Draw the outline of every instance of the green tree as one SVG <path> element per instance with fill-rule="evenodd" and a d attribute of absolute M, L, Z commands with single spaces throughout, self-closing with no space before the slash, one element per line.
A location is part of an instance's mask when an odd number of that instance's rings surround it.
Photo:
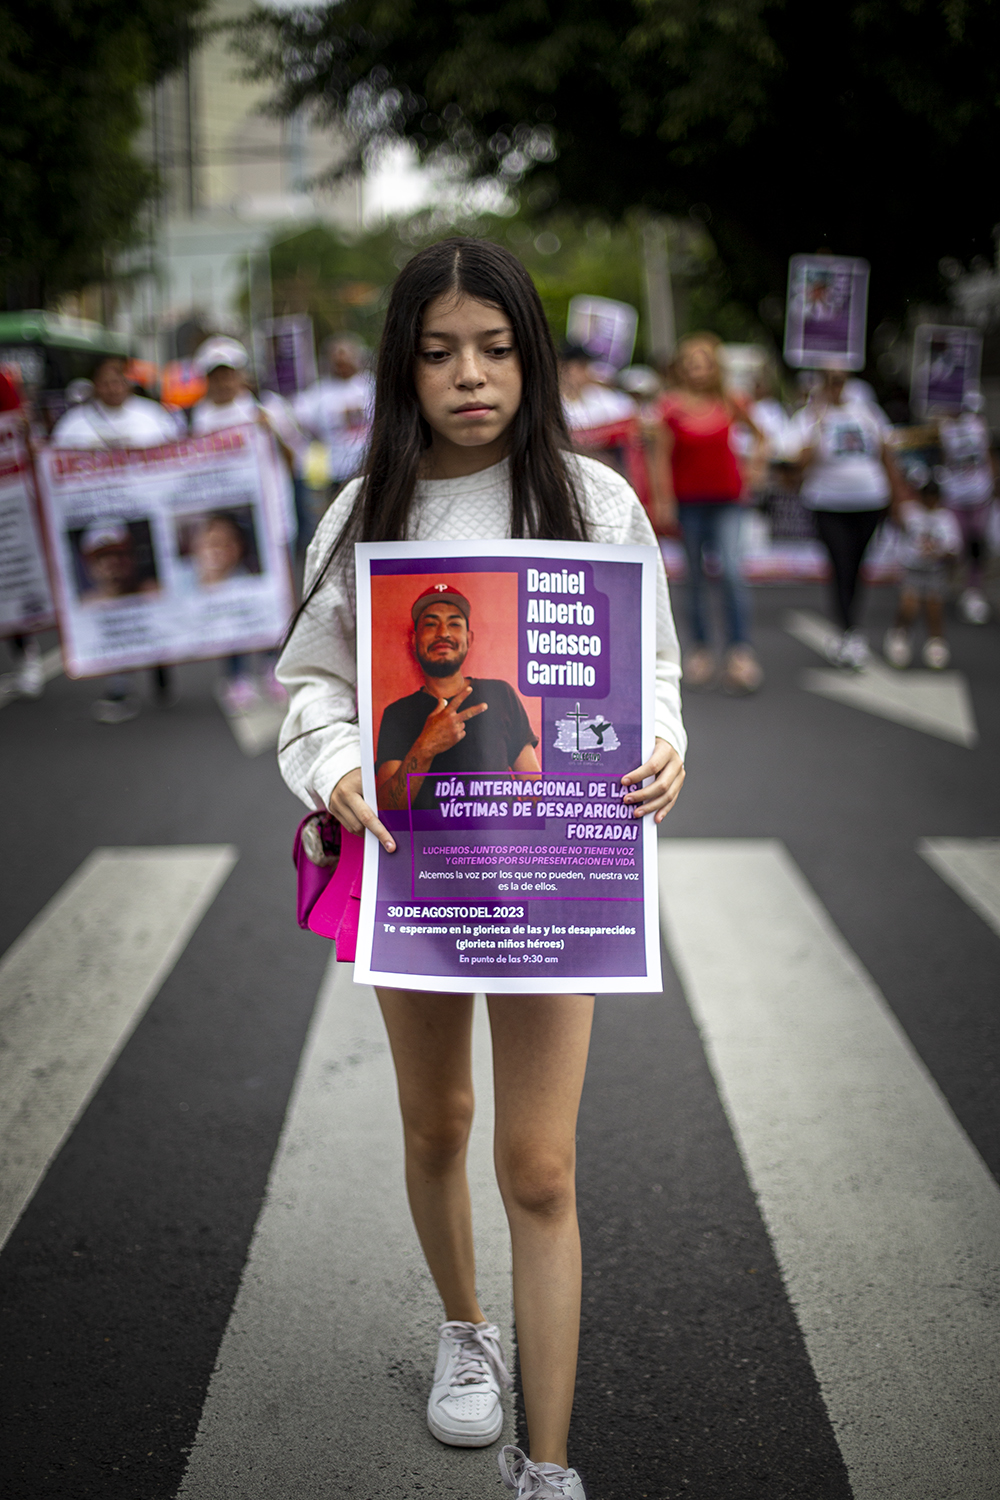
<path fill-rule="evenodd" d="M 180 62 L 189 42 L 191 22 L 206 0 L 23 0 L 18 4 L 0 3 L 0 306 L 10 308 L 44 304 L 55 295 L 104 277 L 108 252 L 134 238 L 141 209 L 158 187 L 154 174 L 133 148 L 141 120 L 141 90 Z"/>
<path fill-rule="evenodd" d="M 447 212 L 432 208 L 349 240 L 328 225 L 317 224 L 275 242 L 269 250 L 273 305 L 275 314 L 310 313 L 318 340 L 344 328 L 361 334 L 373 348 L 378 342 L 388 289 L 399 269 L 418 248 L 439 238 L 446 224 L 451 232 L 482 236 L 507 245 L 523 261 L 536 283 L 556 343 L 565 337 L 569 301 L 578 294 L 603 295 L 629 303 L 640 310 L 635 360 L 649 359 L 644 316 L 642 216 L 632 212 L 618 224 L 557 209 L 540 221 L 528 211 L 509 215 L 485 213 L 452 220 Z M 706 232 L 685 233 L 683 248 L 675 256 L 674 293 L 679 333 L 706 326 L 737 342 L 756 340 L 764 334 L 759 322 L 732 298 L 729 278 Z"/>
<path fill-rule="evenodd" d="M 939 258 L 988 253 L 997 206 L 989 200 L 989 166 L 1000 148 L 998 0 L 833 0 L 819 8 L 781 0 L 503 0 L 489 7 L 473 0 L 339 0 L 335 5 L 289 13 L 259 11 L 239 36 L 259 75 L 274 80 L 278 111 L 313 105 L 322 117 L 345 116 L 356 134 L 358 161 L 389 135 L 405 135 L 425 157 L 459 155 L 473 173 L 493 173 L 515 185 L 528 177 L 550 203 L 620 218 L 633 207 L 695 217 L 709 226 L 736 296 L 777 325 L 789 254 L 823 247 L 871 259 L 873 320 L 913 299 L 940 296 Z"/>

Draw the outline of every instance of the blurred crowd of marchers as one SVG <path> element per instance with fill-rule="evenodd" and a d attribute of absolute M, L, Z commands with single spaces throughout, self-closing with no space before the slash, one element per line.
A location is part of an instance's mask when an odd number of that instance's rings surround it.
<path fill-rule="evenodd" d="M 564 411 L 572 445 L 624 473 L 651 516 L 672 580 L 682 581 L 687 633 L 684 672 L 687 686 L 751 693 L 763 684 L 763 669 L 754 649 L 749 581 L 829 578 L 831 663 L 849 671 L 864 671 L 873 650 L 861 626 L 865 577 L 893 583 L 900 591 L 896 619 L 879 646 L 889 664 L 902 671 L 916 659 L 936 671 L 950 662 L 946 623 L 950 610 L 970 624 L 985 625 L 993 618 L 991 559 L 1000 549 L 995 487 L 997 464 L 976 391 L 931 422 L 912 424 L 903 394 L 883 408 L 871 384 L 844 370 L 802 371 L 784 388 L 762 348 L 727 345 L 707 331 L 682 338 L 669 365 L 613 367 L 581 344 L 564 343 L 559 352 Z M 59 391 L 34 389 L 17 364 L 0 370 L 0 410 L 19 411 L 34 448 L 142 447 L 253 421 L 265 426 L 287 483 L 286 540 L 300 562 L 322 514 L 342 486 L 363 467 L 374 396 L 371 352 L 357 335 L 343 332 L 326 340 L 303 388 L 282 393 L 273 377 L 257 382 L 251 350 L 226 334 L 204 338 L 191 357 L 160 369 L 148 362 L 101 352 Z M 245 713 L 264 697 L 281 702 L 272 653 L 224 659 L 218 695 L 227 714 Z M 1 685 L 8 694 L 37 695 L 43 680 L 37 641 L 24 635 L 9 642 L 14 660 Z M 133 680 L 120 676 L 107 682 L 94 714 L 118 723 L 139 711 Z M 94 538 L 93 568 L 120 543 L 110 533 Z M 158 668 L 153 690 L 165 702 L 174 694 L 169 672 Z M 713 627 L 710 594 L 721 592 L 721 632 Z"/>

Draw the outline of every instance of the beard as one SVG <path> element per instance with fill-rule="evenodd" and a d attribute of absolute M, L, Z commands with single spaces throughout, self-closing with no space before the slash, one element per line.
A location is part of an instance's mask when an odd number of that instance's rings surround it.
<path fill-rule="evenodd" d="M 422 670 L 428 677 L 442 679 L 452 676 L 462 668 L 468 651 L 446 657 L 425 657 L 418 651 L 416 655 L 418 663 Z"/>

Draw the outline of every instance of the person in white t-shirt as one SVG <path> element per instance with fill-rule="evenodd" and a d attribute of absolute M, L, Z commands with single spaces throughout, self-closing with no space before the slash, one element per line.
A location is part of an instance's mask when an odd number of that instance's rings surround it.
<path fill-rule="evenodd" d="M 299 424 L 313 438 L 325 446 L 329 456 L 329 469 L 334 492 L 360 471 L 369 439 L 374 388 L 373 377 L 363 366 L 366 350 L 362 341 L 352 334 L 341 334 L 333 337 L 324 347 L 329 364 L 329 374 L 322 377 L 295 398 L 293 408 Z"/>
<path fill-rule="evenodd" d="M 967 569 L 964 590 L 959 600 L 959 611 L 968 624 L 985 624 L 990 616 L 990 607 L 982 591 L 983 571 L 986 559 L 988 522 L 995 489 L 996 465 L 991 449 L 990 432 L 981 415 L 983 400 L 979 392 L 969 392 L 959 413 L 941 419 L 938 425 L 943 461 L 938 478 L 944 502 L 953 515 L 960 531 Z"/>
<path fill-rule="evenodd" d="M 830 557 L 833 587 L 831 607 L 840 632 L 829 652 L 831 663 L 859 671 L 871 655 L 866 638 L 856 627 L 859 599 L 859 581 L 862 559 L 879 523 L 888 515 L 897 476 L 886 444 L 891 427 L 881 411 L 866 400 L 849 400 L 845 394 L 846 372 L 828 369 L 808 405 L 795 415 L 789 427 L 789 450 L 804 467 L 800 496 L 803 505 L 813 512 L 818 534 Z"/>
<path fill-rule="evenodd" d="M 571 433 L 595 429 L 638 417 L 638 404 L 624 392 L 601 384 L 593 378 L 591 356 L 587 350 L 579 346 L 566 346 L 560 354 L 560 385 L 564 414 Z"/>
<path fill-rule="evenodd" d="M 177 419 L 156 402 L 134 394 L 125 372 L 125 357 L 107 356 L 99 360 L 92 373 L 93 396 L 70 408 L 57 422 L 50 440 L 52 446 L 65 449 L 130 448 L 154 447 L 177 439 L 181 434 Z M 133 691 L 134 673 L 117 673 L 106 680 L 102 697 L 93 703 L 91 711 L 98 722 L 113 724 L 126 722 L 138 716 L 141 706 L 140 697 Z M 155 696 L 162 706 L 168 706 L 176 700 L 167 666 L 159 665 L 152 669 Z"/>
<path fill-rule="evenodd" d="M 100 361 L 92 373 L 93 398 L 71 408 L 58 420 L 50 439 L 52 446 L 72 449 L 97 448 L 150 447 L 174 440 L 180 435 L 176 419 L 156 402 L 134 394 L 125 374 L 125 358 L 117 356 L 108 356 Z"/>
<path fill-rule="evenodd" d="M 958 555 L 963 543 L 956 517 L 941 505 L 937 486 L 931 481 L 920 491 L 917 499 L 902 501 L 896 519 L 902 535 L 899 556 L 904 572 L 895 624 L 885 636 L 884 653 L 890 664 L 900 669 L 907 667 L 912 659 L 911 631 L 923 604 L 928 634 L 922 652 L 924 665 L 938 671 L 949 665 L 950 651 L 944 636 L 944 601 L 947 584 L 945 561 Z"/>

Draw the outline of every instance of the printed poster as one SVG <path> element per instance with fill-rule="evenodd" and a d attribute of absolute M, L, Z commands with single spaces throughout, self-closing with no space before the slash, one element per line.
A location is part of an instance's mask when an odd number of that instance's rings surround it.
<path fill-rule="evenodd" d="M 619 778 L 640 765 L 653 748 L 656 549 L 566 542 L 447 543 L 393 543 L 357 545 L 359 694 L 364 794 L 398 842 L 393 855 L 367 834 L 356 981 L 445 992 L 655 992 L 661 988 L 656 890 L 656 833 L 652 818 L 635 819 Z"/>
<path fill-rule="evenodd" d="M 790 366 L 802 368 L 862 370 L 866 362 L 866 331 L 869 264 L 858 258 L 812 255 L 797 255 L 790 258 L 787 295 L 784 358 Z"/>
<path fill-rule="evenodd" d="M 267 319 L 260 327 L 266 353 L 265 364 L 268 377 L 278 394 L 287 398 L 295 395 L 315 382 L 317 378 L 313 325 L 311 317 L 305 314 Z"/>
<path fill-rule="evenodd" d="M 911 407 L 921 419 L 958 413 L 968 392 L 978 392 L 982 354 L 982 335 L 976 330 L 968 327 L 919 325 L 914 333 L 913 364 L 911 382 Z"/>
<path fill-rule="evenodd" d="M 31 459 L 26 443 L 22 418 L 19 413 L 0 414 L 0 637 L 37 632 L 55 626 L 55 614 L 39 520 Z"/>
<path fill-rule="evenodd" d="M 293 608 L 291 581 L 268 434 L 252 424 L 143 449 L 46 450 L 39 468 L 67 675 L 77 677 L 274 647 L 282 637 Z"/>
<path fill-rule="evenodd" d="M 610 371 L 616 371 L 628 365 L 632 358 L 639 315 L 634 306 L 603 297 L 578 295 L 572 298 L 569 304 L 567 318 L 567 339 L 572 343 L 586 348 L 593 358 Z"/>

